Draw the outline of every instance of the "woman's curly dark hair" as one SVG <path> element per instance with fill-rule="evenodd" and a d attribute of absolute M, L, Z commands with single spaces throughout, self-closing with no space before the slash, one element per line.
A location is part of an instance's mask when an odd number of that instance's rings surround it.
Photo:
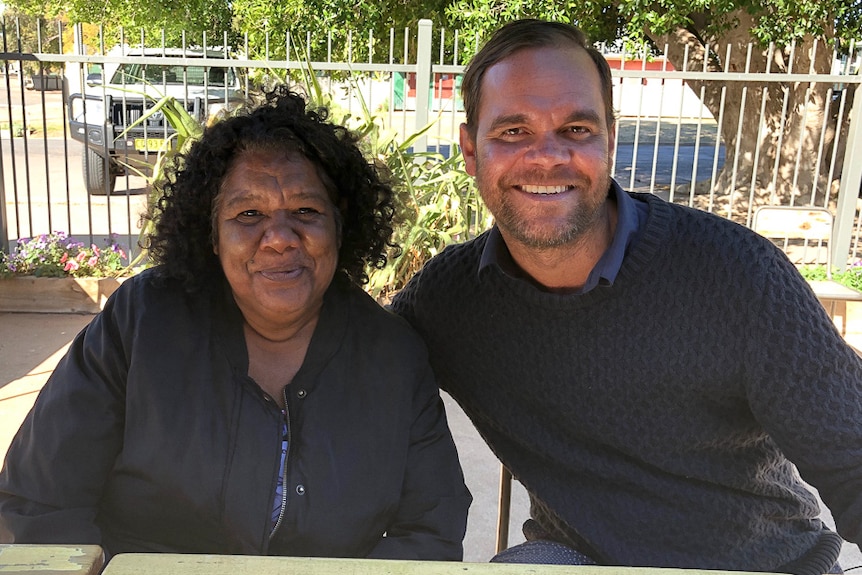
<path fill-rule="evenodd" d="M 245 151 L 299 152 L 318 167 L 339 211 L 342 234 L 337 266 L 354 282 L 361 285 L 367 282 L 366 265 L 382 268 L 387 263 L 386 252 L 391 247 L 392 223 L 395 211 L 392 189 L 357 147 L 357 137 L 347 129 L 327 121 L 328 111 L 324 108 L 311 110 L 303 97 L 282 84 L 267 92 L 262 102 L 245 106 L 228 117 L 206 128 L 202 137 L 166 169 L 166 180 L 161 186 L 162 195 L 144 218 L 154 223 L 154 232 L 148 235 L 145 245 L 153 262 L 160 265 L 159 276 L 180 280 L 188 291 L 193 291 L 223 276 L 218 258 L 213 252 L 215 204 L 223 182 L 235 159 Z"/>

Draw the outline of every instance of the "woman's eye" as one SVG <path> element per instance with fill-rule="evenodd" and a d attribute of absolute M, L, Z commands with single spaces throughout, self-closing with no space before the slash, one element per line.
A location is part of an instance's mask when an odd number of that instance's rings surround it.
<path fill-rule="evenodd" d="M 245 210 L 238 213 L 236 217 L 236 220 L 242 223 L 252 222 L 257 220 L 262 214 L 257 210 Z"/>

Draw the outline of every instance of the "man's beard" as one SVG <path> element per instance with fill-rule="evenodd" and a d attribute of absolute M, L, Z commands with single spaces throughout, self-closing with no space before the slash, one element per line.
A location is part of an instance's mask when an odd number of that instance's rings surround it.
<path fill-rule="evenodd" d="M 534 224 L 531 215 L 510 201 L 512 188 L 504 183 L 493 183 L 485 182 L 479 169 L 476 180 L 477 186 L 490 211 L 494 215 L 497 225 L 515 240 L 527 247 L 542 250 L 578 243 L 592 230 L 600 219 L 610 186 L 609 173 L 598 181 L 589 181 L 581 178 L 575 189 L 566 193 L 578 194 L 579 202 L 568 213 L 555 222 L 540 221 Z M 483 192 L 488 184 L 497 187 L 495 200 L 488 202 L 488 195 Z M 535 216 L 542 221 L 541 206 L 537 206 Z M 526 181 L 540 181 L 540 179 L 527 179 Z"/>

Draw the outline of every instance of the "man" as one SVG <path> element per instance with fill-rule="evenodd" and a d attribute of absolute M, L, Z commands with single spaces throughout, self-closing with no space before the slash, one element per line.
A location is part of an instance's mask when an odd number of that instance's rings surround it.
<path fill-rule="evenodd" d="M 395 299 L 393 309 L 408 318 L 426 338 L 441 385 L 459 402 L 496 454 L 530 492 L 532 519 L 525 524 L 526 544 L 504 553 L 503 560 L 701 568 L 799 573 L 837 572 L 841 538 L 821 524 L 817 501 L 797 475 L 818 488 L 847 540 L 862 542 L 862 365 L 790 262 L 770 242 L 728 220 L 642 194 L 626 193 L 609 177 L 615 132 L 610 69 L 579 30 L 563 24 L 526 20 L 503 26 L 472 60 L 463 81 L 466 122 L 459 133 L 466 166 L 497 222 L 493 229 L 470 242 L 447 249 L 424 268 Z"/>

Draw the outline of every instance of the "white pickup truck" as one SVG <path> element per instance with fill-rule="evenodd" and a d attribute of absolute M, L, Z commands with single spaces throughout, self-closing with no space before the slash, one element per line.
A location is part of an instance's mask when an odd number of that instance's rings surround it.
<path fill-rule="evenodd" d="M 87 191 L 93 195 L 109 195 L 113 193 L 117 176 L 127 174 L 131 168 L 146 170 L 160 152 L 172 144 L 175 131 L 160 112 L 150 114 L 144 121 L 138 122 L 163 96 L 171 96 L 182 103 L 192 116 L 203 123 L 209 115 L 243 97 L 241 80 L 234 67 L 226 66 L 223 52 L 207 51 L 206 56 L 200 51 L 163 49 L 126 50 L 116 63 L 104 63 L 103 73 L 89 76 L 84 91 L 69 96 L 69 121 L 72 138 L 86 144 L 82 167 Z"/>

